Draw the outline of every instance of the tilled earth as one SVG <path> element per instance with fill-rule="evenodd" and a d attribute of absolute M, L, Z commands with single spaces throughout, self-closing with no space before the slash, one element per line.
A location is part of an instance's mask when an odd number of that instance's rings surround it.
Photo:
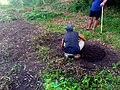
<path fill-rule="evenodd" d="M 33 24 L 23 20 L 18 20 L 11 23 L 6 23 L 2 24 L 1 22 L 0 27 L 0 76 L 7 76 L 12 78 L 12 82 L 10 86 L 10 90 L 35 90 L 37 87 L 37 83 L 36 85 L 37 79 L 37 73 L 43 70 L 44 70 L 44 64 L 39 61 L 36 56 L 35 50 L 32 46 L 32 40 L 33 40 L 40 35 L 46 31 L 41 27 L 41 26 Z"/>
<path fill-rule="evenodd" d="M 46 29 L 45 31 L 40 25 L 30 23 L 26 21 L 22 20 L 18 20 L 11 23 L 6 23 L 0 24 L 0 76 L 7 76 L 12 78 L 12 82 L 9 86 L 10 90 L 42 90 L 43 88 L 38 86 L 38 80 L 39 82 L 39 86 L 43 79 L 39 80 L 38 79 L 38 73 L 44 70 L 45 68 L 45 63 L 39 58 L 37 58 L 37 55 L 34 47 L 32 46 L 36 46 L 38 44 L 41 46 L 45 46 L 49 47 L 52 51 L 47 55 L 49 55 L 50 63 L 55 68 L 53 69 L 61 68 L 65 69 L 66 68 L 71 69 L 73 73 L 75 69 L 77 69 L 81 68 L 87 71 L 91 70 L 95 70 L 99 67 L 102 69 L 106 67 L 111 66 L 113 62 L 114 63 L 120 60 L 120 53 L 118 49 L 118 51 L 114 51 L 111 49 L 105 46 L 104 46 L 97 42 L 93 41 L 87 41 L 85 46 L 81 52 L 81 58 L 78 60 L 74 60 L 70 61 L 70 63 L 63 58 L 63 53 L 60 47 L 60 42 L 62 35 L 57 33 L 46 33 Z M 35 40 L 35 44 L 34 45 L 32 44 Z M 51 63 L 52 59 L 54 61 Z M 42 36 L 44 37 L 39 37 Z M 44 36 L 45 34 L 45 38 Z"/>
<path fill-rule="evenodd" d="M 59 59 L 57 60 L 54 59 L 51 64 L 55 69 L 60 69 L 60 68 L 65 70 L 66 68 L 66 70 L 71 69 L 73 69 L 73 72 L 76 68 L 79 69 L 83 69 L 86 73 L 86 71 L 90 72 L 88 71 L 95 71 L 99 69 L 97 68 L 102 69 L 106 69 L 104 68 L 112 66 L 112 64 L 118 62 L 120 59 L 120 52 L 119 50 L 115 50 L 111 49 L 108 45 L 103 45 L 98 42 L 94 41 L 86 41 L 85 44 L 84 48 L 82 49 L 80 53 L 81 57 L 80 59 L 74 60 L 71 59 L 65 60 L 63 52 L 60 47 L 60 42 L 63 35 L 58 34 L 56 33 L 57 34 L 52 34 L 48 33 L 47 36 L 47 38 L 40 38 L 38 39 L 42 41 L 38 41 L 39 45 L 44 46 L 48 46 L 51 50 L 52 48 L 52 52 L 49 52 L 49 56 L 50 56 L 49 58 L 59 57 Z"/>

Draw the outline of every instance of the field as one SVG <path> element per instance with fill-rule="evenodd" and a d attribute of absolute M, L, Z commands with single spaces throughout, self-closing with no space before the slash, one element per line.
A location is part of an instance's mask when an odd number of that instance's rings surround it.
<path fill-rule="evenodd" d="M 88 13 L 84 12 L 80 12 L 76 13 L 75 12 L 57 11 L 50 10 L 46 8 L 41 7 L 35 8 L 15 8 L 1 7 L 0 12 L 0 90 L 119 90 L 120 86 L 120 28 L 119 24 L 120 20 L 120 14 L 115 11 L 111 9 L 106 8 L 104 11 L 104 22 L 103 33 L 101 33 L 100 28 L 100 23 L 94 32 L 85 30 L 86 25 L 88 18 Z M 63 52 L 60 47 L 60 43 L 62 38 L 65 33 L 65 27 L 69 21 L 73 23 L 75 27 L 75 31 L 77 31 L 84 35 L 87 39 L 85 46 L 81 52 L 81 58 L 76 60 L 72 58 L 66 60 L 64 57 Z"/>

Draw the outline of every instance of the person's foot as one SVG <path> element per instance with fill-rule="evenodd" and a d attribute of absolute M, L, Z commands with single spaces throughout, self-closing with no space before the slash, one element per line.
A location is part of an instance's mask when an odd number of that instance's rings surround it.
<path fill-rule="evenodd" d="M 85 29 L 88 31 L 91 29 L 87 28 Z"/>
<path fill-rule="evenodd" d="M 86 28 L 86 31 L 93 30 L 90 28 Z"/>
<path fill-rule="evenodd" d="M 93 28 L 92 31 L 93 32 L 96 30 Z"/>
<path fill-rule="evenodd" d="M 76 54 L 74 57 L 75 59 L 79 59 L 80 58 L 80 54 Z"/>

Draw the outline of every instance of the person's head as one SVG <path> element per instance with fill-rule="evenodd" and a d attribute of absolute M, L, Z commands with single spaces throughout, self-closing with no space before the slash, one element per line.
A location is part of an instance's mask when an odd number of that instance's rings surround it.
<path fill-rule="evenodd" d="M 72 24 L 68 24 L 65 29 L 66 29 L 67 32 L 72 32 L 74 30 L 74 26 Z"/>

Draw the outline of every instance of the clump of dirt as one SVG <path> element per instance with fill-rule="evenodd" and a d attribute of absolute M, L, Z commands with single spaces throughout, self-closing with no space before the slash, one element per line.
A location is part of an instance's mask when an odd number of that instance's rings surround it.
<path fill-rule="evenodd" d="M 9 90 L 9 85 L 11 82 L 10 77 L 5 76 L 1 76 L 3 77 L 0 77 L 0 90 Z"/>

